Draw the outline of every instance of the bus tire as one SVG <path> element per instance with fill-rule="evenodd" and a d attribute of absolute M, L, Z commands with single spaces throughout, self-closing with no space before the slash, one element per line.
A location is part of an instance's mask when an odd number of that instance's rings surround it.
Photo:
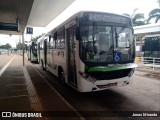
<path fill-rule="evenodd" d="M 60 68 L 59 66 L 58 71 L 58 78 L 62 84 L 65 84 L 65 79 L 64 72 L 61 66 Z"/>

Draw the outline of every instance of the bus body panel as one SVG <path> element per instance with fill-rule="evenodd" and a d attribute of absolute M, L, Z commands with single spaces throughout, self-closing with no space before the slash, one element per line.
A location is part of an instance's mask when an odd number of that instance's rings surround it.
<path fill-rule="evenodd" d="M 79 92 L 89 92 L 93 91 L 91 92 L 97 91 L 109 89 L 117 87 L 120 87 L 132 84 L 133 82 L 133 77 L 125 77 L 117 79 L 109 80 L 104 80 L 98 81 L 98 80 L 95 82 L 94 83 L 90 82 L 82 77 L 80 77 L 79 80 Z"/>
<path fill-rule="evenodd" d="M 49 57 L 50 61 L 47 61 L 47 69 L 52 73 L 58 77 L 58 67 L 62 67 L 65 72 L 66 70 L 66 66 L 65 68 L 66 63 L 65 65 L 66 61 L 65 58 L 62 54 L 62 53 L 65 54 L 65 52 L 60 50 L 48 50 L 47 52 L 47 56 L 49 56 L 48 59 Z M 49 52 L 51 53 L 48 53 Z"/>
<path fill-rule="evenodd" d="M 78 89 L 79 92 L 89 92 L 93 91 L 91 92 L 97 91 L 104 90 L 116 87 L 120 87 L 128 85 L 131 85 L 133 82 L 133 78 L 132 74 L 133 74 L 135 69 L 137 66 L 137 65 L 133 63 L 134 64 L 122 65 L 121 66 L 122 68 L 118 68 L 121 67 L 119 66 L 117 66 L 117 71 L 118 69 L 122 69 L 124 68 L 122 67 L 126 67 L 124 69 L 127 69 L 127 68 L 131 69 L 132 73 L 125 76 L 127 77 L 123 77 L 114 79 L 110 79 L 100 80 L 96 79 L 91 76 L 89 77 L 85 77 L 85 75 L 87 76 L 89 75 L 85 72 L 86 66 L 79 58 L 79 63 L 77 64 L 79 72 L 78 70 L 77 73 Z M 104 69 L 109 69 L 114 67 L 116 66 L 110 67 L 105 66 L 101 66 L 99 67 L 104 67 Z M 83 76 L 80 72 L 84 73 L 84 74 Z M 112 72 L 114 72 L 113 70 Z"/>

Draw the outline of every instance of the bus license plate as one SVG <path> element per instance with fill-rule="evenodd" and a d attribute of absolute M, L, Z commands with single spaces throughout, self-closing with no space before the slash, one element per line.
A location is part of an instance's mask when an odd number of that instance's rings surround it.
<path fill-rule="evenodd" d="M 113 83 L 110 83 L 106 85 L 109 87 L 117 86 L 117 82 Z"/>

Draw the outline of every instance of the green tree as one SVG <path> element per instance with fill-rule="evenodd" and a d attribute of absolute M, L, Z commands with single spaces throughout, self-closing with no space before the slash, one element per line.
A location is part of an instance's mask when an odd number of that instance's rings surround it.
<path fill-rule="evenodd" d="M 132 13 L 132 15 L 126 13 L 122 14 L 129 17 L 132 19 L 133 26 L 137 26 L 144 25 L 146 24 L 146 20 L 143 13 L 139 13 L 135 14 L 135 13 L 136 12 Z"/>
<path fill-rule="evenodd" d="M 13 48 L 12 47 L 8 42 L 5 46 L 6 50 L 7 49 Z"/>
<path fill-rule="evenodd" d="M 1 45 L 0 48 L 2 49 L 9 49 L 13 47 L 8 43 L 4 45 Z"/>
<path fill-rule="evenodd" d="M 147 24 L 146 23 L 146 21 L 143 13 L 139 13 L 135 14 L 132 18 L 133 26 L 138 26 Z"/>
<path fill-rule="evenodd" d="M 149 23 L 151 19 L 155 19 L 155 23 L 159 22 L 157 21 L 160 20 L 160 8 L 154 8 L 156 9 L 151 10 L 149 14 L 149 17 L 147 21 Z"/>
<path fill-rule="evenodd" d="M 19 41 L 16 47 L 18 50 L 22 50 L 24 45 L 20 42 Z"/>
<path fill-rule="evenodd" d="M 159 7 L 154 9 L 150 11 L 148 20 L 146 21 L 149 23 L 151 19 L 155 19 L 155 23 L 157 23 L 160 19 L 160 0 L 157 0 L 157 4 L 158 2 Z"/>

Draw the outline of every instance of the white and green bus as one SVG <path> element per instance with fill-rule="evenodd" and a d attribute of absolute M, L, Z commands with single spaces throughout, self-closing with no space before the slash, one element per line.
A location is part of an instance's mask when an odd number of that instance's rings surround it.
<path fill-rule="evenodd" d="M 38 49 L 44 51 L 41 60 L 43 67 L 44 67 L 59 78 L 63 82 L 64 82 L 74 88 L 80 92 L 89 92 L 103 90 L 116 87 L 124 86 L 128 85 L 132 83 L 132 76 L 135 70 L 136 64 L 134 64 L 135 54 L 135 42 L 133 38 L 133 32 L 132 23 L 130 18 L 125 16 L 109 13 L 97 12 L 84 11 L 77 13 L 61 24 L 57 27 L 50 31 L 43 39 L 39 40 L 39 46 L 44 49 Z"/>
<path fill-rule="evenodd" d="M 27 46 L 27 56 L 28 60 L 30 60 L 32 62 L 37 62 L 38 58 L 37 57 L 37 42 L 35 41 L 30 41 L 28 45 Z"/>

